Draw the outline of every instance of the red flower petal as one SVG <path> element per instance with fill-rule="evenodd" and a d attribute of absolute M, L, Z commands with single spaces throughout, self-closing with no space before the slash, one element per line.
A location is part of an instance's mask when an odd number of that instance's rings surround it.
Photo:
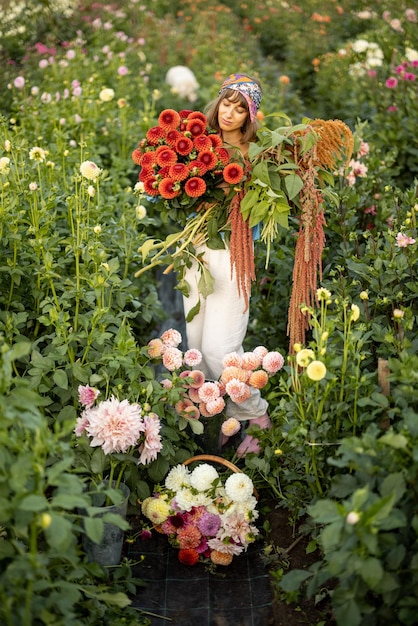
<path fill-rule="evenodd" d="M 158 184 L 158 191 L 161 196 L 166 199 L 171 199 L 175 197 L 179 194 L 180 190 L 178 184 L 173 180 L 169 178 L 165 178 Z"/>
<path fill-rule="evenodd" d="M 199 558 L 199 556 L 198 552 L 194 549 L 181 549 L 178 554 L 178 558 L 181 563 L 187 565 L 194 565 L 198 562 Z"/>
<path fill-rule="evenodd" d="M 175 152 L 170 148 L 166 146 L 159 146 L 155 152 L 157 164 L 161 167 L 166 166 L 170 166 L 177 162 L 177 156 Z"/>
<path fill-rule="evenodd" d="M 213 169 L 217 164 L 217 160 L 216 156 L 213 152 L 209 150 L 205 150 L 200 152 L 197 157 L 197 160 L 203 163 L 204 163 L 208 170 Z"/>
<path fill-rule="evenodd" d="M 239 183 L 242 179 L 244 174 L 243 169 L 239 164 L 231 163 L 224 168 L 223 175 L 225 181 L 231 184 L 235 184 Z"/>
<path fill-rule="evenodd" d="M 143 154 L 141 150 L 138 148 L 132 152 L 132 158 L 133 162 L 137 165 L 141 165 L 141 162 Z"/>
<path fill-rule="evenodd" d="M 159 126 L 156 126 L 149 129 L 146 134 L 146 137 L 150 145 L 157 145 L 159 141 L 159 140 L 163 139 L 165 134 L 163 129 Z"/>
<path fill-rule="evenodd" d="M 193 141 L 187 137 L 181 137 L 176 143 L 175 148 L 179 155 L 185 156 L 189 154 L 193 149 Z"/>
<path fill-rule="evenodd" d="M 175 110 L 171 109 L 164 109 L 160 114 L 158 120 L 159 125 L 165 130 L 169 130 L 174 129 L 180 124 L 180 116 Z"/>
<path fill-rule="evenodd" d="M 201 119 L 197 118 L 193 119 L 191 119 L 187 122 L 186 126 L 186 130 L 194 137 L 196 137 L 204 133 L 206 129 L 206 125 Z"/>
<path fill-rule="evenodd" d="M 206 183 L 202 178 L 198 177 L 192 177 L 186 182 L 184 190 L 188 196 L 193 197 L 198 197 L 204 194 L 206 190 Z"/>
<path fill-rule="evenodd" d="M 185 180 L 189 175 L 189 170 L 187 166 L 185 164 L 181 163 L 176 163 L 169 168 L 169 175 L 173 180 L 180 181 Z"/>

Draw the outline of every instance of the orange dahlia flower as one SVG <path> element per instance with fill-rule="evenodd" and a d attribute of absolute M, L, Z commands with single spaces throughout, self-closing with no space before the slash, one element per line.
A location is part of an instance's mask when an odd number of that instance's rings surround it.
<path fill-rule="evenodd" d="M 239 164 L 231 163 L 226 165 L 223 172 L 223 176 L 225 181 L 230 184 L 235 184 L 239 183 L 242 179 L 244 174 L 243 169 Z"/>
<path fill-rule="evenodd" d="M 266 371 L 264 370 L 259 370 L 252 372 L 248 380 L 248 384 L 253 387 L 260 389 L 264 387 L 267 384 L 268 380 L 268 375 Z"/>
<path fill-rule="evenodd" d="M 198 197 L 204 194 L 206 190 L 206 185 L 205 181 L 201 178 L 196 176 L 189 179 L 186 183 L 184 189 L 187 195 L 191 197 Z"/>
<path fill-rule="evenodd" d="M 165 130 L 169 130 L 176 129 L 179 124 L 181 120 L 178 112 L 172 109 L 164 109 L 160 114 L 158 120 L 159 125 Z"/>

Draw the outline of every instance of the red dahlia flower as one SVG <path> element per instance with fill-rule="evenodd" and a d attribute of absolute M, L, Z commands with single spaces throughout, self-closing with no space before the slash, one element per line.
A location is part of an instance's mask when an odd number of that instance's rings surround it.
<path fill-rule="evenodd" d="M 208 135 L 200 135 L 194 139 L 194 145 L 198 151 L 207 150 L 208 150 L 212 147 L 212 143 Z"/>
<path fill-rule="evenodd" d="M 231 184 L 235 184 L 239 183 L 242 179 L 244 174 L 243 169 L 239 164 L 229 163 L 231 164 L 226 165 L 223 172 L 223 177 L 226 182 Z"/>
<path fill-rule="evenodd" d="M 175 129 L 180 123 L 180 115 L 175 110 L 171 109 L 164 109 L 160 114 L 158 120 L 159 125 L 165 130 L 170 130 Z"/>
<path fill-rule="evenodd" d="M 220 148 L 223 144 L 223 142 L 221 136 L 217 134 L 209 134 L 208 137 L 211 142 L 212 146 L 215 148 Z"/>
<path fill-rule="evenodd" d="M 180 110 L 179 113 L 181 119 L 183 120 L 188 118 L 191 113 L 192 115 L 193 111 L 194 110 Z"/>
<path fill-rule="evenodd" d="M 187 166 L 185 164 L 181 163 L 176 163 L 170 167 L 169 170 L 169 175 L 173 180 L 180 181 L 185 180 L 189 175 L 189 170 Z"/>
<path fill-rule="evenodd" d="M 230 160 L 230 156 L 227 150 L 228 149 L 222 148 L 224 147 L 220 147 L 215 149 L 215 153 L 216 155 L 223 165 L 227 165 L 228 164 Z"/>
<path fill-rule="evenodd" d="M 209 150 L 205 150 L 200 152 L 197 157 L 197 161 L 204 163 L 208 170 L 212 169 L 216 166 L 217 162 L 217 160 L 216 156 L 213 152 Z"/>
<path fill-rule="evenodd" d="M 170 166 L 177 162 L 177 156 L 175 152 L 171 149 L 165 146 L 159 146 L 156 150 L 155 154 L 156 156 L 156 160 L 157 164 L 161 167 L 166 166 Z"/>
<path fill-rule="evenodd" d="M 196 160 L 192 160 L 194 161 L 190 161 L 188 165 L 189 171 L 192 176 L 202 176 L 206 173 L 208 168 L 207 167 L 203 162 Z"/>
<path fill-rule="evenodd" d="M 177 130 L 171 130 L 167 132 L 166 137 L 166 143 L 173 148 L 175 147 L 177 140 L 181 138 L 181 133 Z"/>
<path fill-rule="evenodd" d="M 176 142 L 175 147 L 177 153 L 183 156 L 185 156 L 189 154 L 193 149 L 193 141 L 187 137 L 182 137 Z"/>
<path fill-rule="evenodd" d="M 142 157 L 141 164 L 143 167 L 147 166 L 151 167 L 155 164 L 156 160 L 154 151 L 149 151 L 144 153 Z"/>
<path fill-rule="evenodd" d="M 179 195 L 180 190 L 179 186 L 177 182 L 169 178 L 165 178 L 158 184 L 158 191 L 161 196 L 166 199 L 171 199 Z"/>
<path fill-rule="evenodd" d="M 143 154 L 139 148 L 136 148 L 132 153 L 132 158 L 133 162 L 137 165 L 141 165 L 141 162 Z"/>
<path fill-rule="evenodd" d="M 201 120 L 202 119 L 197 118 L 195 119 L 189 119 L 189 120 L 186 125 L 186 130 L 191 133 L 192 137 L 196 137 L 205 133 L 206 127 L 206 123 Z"/>
<path fill-rule="evenodd" d="M 163 129 L 159 126 L 154 126 L 148 130 L 146 134 L 146 138 L 151 145 L 157 145 L 157 144 L 159 140 L 164 138 L 165 133 Z"/>
<path fill-rule="evenodd" d="M 207 123 L 207 119 L 205 115 L 202 112 L 198 111 L 192 111 L 188 116 L 188 120 L 197 119 L 203 122 L 206 128 Z"/>
<path fill-rule="evenodd" d="M 148 179 L 150 178 L 154 178 L 154 172 L 152 168 L 150 167 L 142 167 L 138 177 L 138 180 L 143 182 Z"/>
<path fill-rule="evenodd" d="M 197 563 L 199 559 L 199 555 L 197 551 L 194 549 L 181 549 L 178 554 L 178 558 L 181 563 L 187 565 L 193 565 Z"/>
<path fill-rule="evenodd" d="M 198 177 L 192 177 L 186 182 L 184 190 L 188 196 L 193 197 L 198 197 L 204 194 L 206 190 L 206 183 L 202 178 Z"/>
<path fill-rule="evenodd" d="M 144 180 L 144 190 L 146 194 L 151 196 L 155 196 L 159 195 L 158 184 L 158 183 L 157 179 L 153 176 Z"/>

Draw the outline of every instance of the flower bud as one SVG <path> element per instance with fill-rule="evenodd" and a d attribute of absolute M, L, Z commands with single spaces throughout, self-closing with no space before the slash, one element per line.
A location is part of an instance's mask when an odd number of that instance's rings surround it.
<path fill-rule="evenodd" d="M 346 521 L 349 525 L 353 525 L 357 524 L 360 518 L 360 514 L 354 511 L 352 511 L 347 515 L 346 520 Z"/>

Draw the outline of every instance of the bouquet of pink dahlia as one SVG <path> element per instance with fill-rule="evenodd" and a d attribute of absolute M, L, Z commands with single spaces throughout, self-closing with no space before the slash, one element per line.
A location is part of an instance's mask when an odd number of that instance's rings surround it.
<path fill-rule="evenodd" d="M 261 389 L 266 386 L 270 378 L 284 366 L 284 359 L 280 352 L 267 350 L 264 346 L 258 346 L 252 351 L 245 352 L 241 355 L 235 352 L 226 354 L 223 360 L 224 368 L 218 381 L 208 381 L 199 367 L 203 361 L 203 357 L 199 350 L 193 348 L 183 352 L 179 347 L 182 341 L 182 335 L 175 329 L 169 329 L 163 333 L 161 337 L 150 340 L 147 347 L 148 354 L 153 359 L 161 360 L 163 366 L 171 372 L 171 377 L 162 379 L 163 386 L 170 388 L 182 379 L 181 386 L 183 391 L 175 405 L 175 409 L 179 417 L 181 430 L 189 424 L 195 434 L 202 434 L 204 426 L 199 420 L 203 418 L 210 418 L 225 412 L 228 397 L 236 404 L 244 402 L 251 396 L 251 389 Z M 241 424 L 236 418 L 224 419 L 221 427 L 222 433 L 230 438 L 240 430 Z"/>
<path fill-rule="evenodd" d="M 259 532 L 255 525 L 258 515 L 252 480 L 244 473 L 232 473 L 223 483 L 223 478 L 213 466 L 207 463 L 200 463 L 192 471 L 185 465 L 178 465 L 172 468 L 166 477 L 164 487 L 157 488 L 154 495 L 144 500 L 142 504 L 142 513 L 151 521 L 158 532 L 166 534 L 171 545 L 179 549 L 178 558 L 184 564 L 193 565 L 200 560 L 210 559 L 214 564 L 229 565 L 235 555 L 241 554 L 256 538 Z"/>
<path fill-rule="evenodd" d="M 171 328 L 162 333 L 161 337 L 151 339 L 148 343 L 146 349 L 150 358 L 159 361 L 168 370 L 169 374 L 161 380 L 161 385 L 167 389 L 177 388 L 179 392 L 179 397 L 174 407 L 178 416 L 180 431 L 189 425 L 195 434 L 202 434 L 204 429 L 200 417 L 210 417 L 221 414 L 225 407 L 225 387 L 220 382 L 206 380 L 205 375 L 199 368 L 203 361 L 203 357 L 200 351 L 193 348 L 183 351 L 179 347 L 182 341 L 181 332 Z"/>
<path fill-rule="evenodd" d="M 225 198 L 224 190 L 220 185 L 225 182 L 234 185 L 239 183 L 244 178 L 244 171 L 241 162 L 232 162 L 228 150 L 224 147 L 221 135 L 207 131 L 207 120 L 205 115 L 199 111 L 165 109 L 160 113 L 157 126 L 151 127 L 132 154 L 133 162 L 140 166 L 139 181 L 143 183 L 143 193 L 161 202 L 170 217 L 179 223 L 184 223 L 190 216 L 204 202 L 214 203 Z"/>
<path fill-rule="evenodd" d="M 122 479 L 124 471 L 129 464 L 146 465 L 155 460 L 162 448 L 162 444 L 160 432 L 161 424 L 159 417 L 154 412 L 147 412 L 138 404 L 132 404 L 126 399 L 121 401 L 113 396 L 109 399 L 96 403 L 100 391 L 92 387 L 79 385 L 78 389 L 80 402 L 84 408 L 81 414 L 77 419 L 74 431 L 78 437 L 86 437 L 90 442 L 90 447 L 97 448 L 97 453 L 92 455 L 89 459 L 89 468 L 99 481 L 107 478 L 117 489 Z"/>

